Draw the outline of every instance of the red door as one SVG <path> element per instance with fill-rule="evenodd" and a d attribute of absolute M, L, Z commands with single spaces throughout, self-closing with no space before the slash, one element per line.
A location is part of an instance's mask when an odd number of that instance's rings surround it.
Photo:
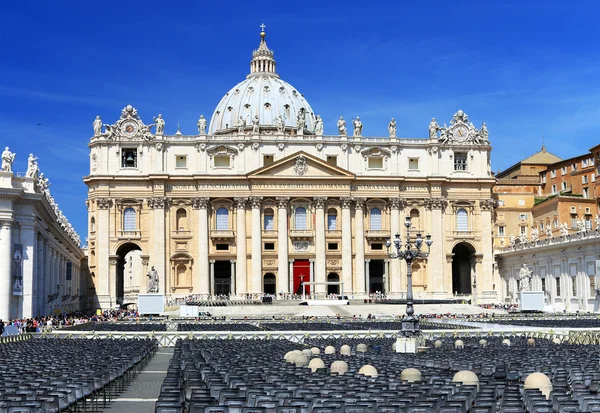
<path fill-rule="evenodd" d="M 293 292 L 296 294 L 301 295 L 303 292 L 301 285 L 302 282 L 310 282 L 310 265 L 309 260 L 301 260 L 295 259 L 293 265 Z M 304 290 L 308 295 L 310 292 L 310 285 L 306 285 Z"/>

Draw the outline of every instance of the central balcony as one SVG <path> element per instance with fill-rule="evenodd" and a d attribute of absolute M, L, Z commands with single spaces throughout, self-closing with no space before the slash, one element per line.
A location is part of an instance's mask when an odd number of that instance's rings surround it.
<path fill-rule="evenodd" d="M 390 231 L 386 230 L 367 230 L 366 235 L 367 239 L 383 240 L 389 238 L 390 236 Z"/>
<path fill-rule="evenodd" d="M 133 230 L 135 231 L 118 231 L 118 235 L 117 236 L 119 240 L 137 240 L 141 239 L 142 235 L 142 231 Z"/>
<path fill-rule="evenodd" d="M 290 237 L 291 239 L 304 240 L 309 240 L 314 238 L 314 230 L 302 229 L 303 230 L 295 229 L 291 229 L 290 232 Z"/>
<path fill-rule="evenodd" d="M 175 230 L 177 231 L 172 231 L 172 238 L 175 239 L 188 239 L 192 237 L 192 231 L 182 230 Z"/>

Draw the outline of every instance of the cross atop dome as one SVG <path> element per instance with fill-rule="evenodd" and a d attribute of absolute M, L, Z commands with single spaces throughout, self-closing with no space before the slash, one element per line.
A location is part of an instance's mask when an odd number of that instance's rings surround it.
<path fill-rule="evenodd" d="M 253 57 L 250 63 L 250 72 L 249 76 L 258 75 L 268 75 L 277 76 L 276 71 L 276 64 L 273 51 L 268 48 L 265 40 L 266 34 L 264 30 L 267 25 L 262 24 L 258 27 L 262 28 L 260 33 L 261 39 L 258 49 L 253 51 Z"/>

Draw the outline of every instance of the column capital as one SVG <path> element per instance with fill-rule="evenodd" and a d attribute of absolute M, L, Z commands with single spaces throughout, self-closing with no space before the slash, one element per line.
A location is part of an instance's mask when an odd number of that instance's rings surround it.
<path fill-rule="evenodd" d="M 315 259 L 309 259 L 310 264 L 311 263 L 314 263 L 315 261 Z"/>
<path fill-rule="evenodd" d="M 287 209 L 290 199 L 290 197 L 276 197 L 277 204 L 279 209 Z"/>
<path fill-rule="evenodd" d="M 366 198 L 362 197 L 356 197 L 355 199 L 354 197 L 355 206 L 355 210 L 360 211 L 362 211 L 366 202 Z"/>
<path fill-rule="evenodd" d="M 435 209 L 445 209 L 448 204 L 448 200 L 446 198 L 440 197 L 434 197 L 430 198 L 424 199 L 424 204 L 426 208 L 430 210 Z"/>
<path fill-rule="evenodd" d="M 209 263 L 212 265 L 214 265 L 216 261 L 217 260 L 209 260 Z"/>
<path fill-rule="evenodd" d="M 99 209 L 110 209 L 113 203 L 113 201 L 109 198 L 97 198 L 96 200 L 96 204 Z"/>
<path fill-rule="evenodd" d="M 262 196 L 252 196 L 251 198 L 250 196 L 250 201 L 252 209 L 258 209 L 260 208 L 262 204 L 263 198 Z"/>
<path fill-rule="evenodd" d="M 364 262 L 366 263 L 370 263 L 371 259 L 365 259 Z"/>
<path fill-rule="evenodd" d="M 235 264 L 237 262 L 235 261 L 237 260 L 234 259 L 230 260 L 231 265 L 232 264 Z"/>
<path fill-rule="evenodd" d="M 153 197 L 147 199 L 147 203 L 150 208 L 155 209 L 163 209 L 167 208 L 170 202 L 169 198 L 165 197 Z"/>
<path fill-rule="evenodd" d="M 393 198 L 389 198 L 389 204 L 391 209 L 395 209 L 399 210 L 404 208 L 406 204 L 406 202 L 403 198 L 399 197 L 391 197 Z"/>
<path fill-rule="evenodd" d="M 341 207 L 347 209 L 351 208 L 353 200 L 353 198 L 351 197 L 341 197 L 340 199 Z"/>
<path fill-rule="evenodd" d="M 119 256 L 116 256 L 113 255 L 109 256 L 109 262 L 111 266 L 116 266 L 118 264 Z"/>
<path fill-rule="evenodd" d="M 288 259 L 289 263 L 294 263 L 295 259 L 289 259 L 289 261 Z"/>
<path fill-rule="evenodd" d="M 210 199 L 209 197 L 193 197 L 192 199 L 191 197 L 192 207 L 195 209 L 207 209 Z"/>
<path fill-rule="evenodd" d="M 488 211 L 490 211 L 494 209 L 497 205 L 497 204 L 496 200 L 492 199 L 486 199 L 484 200 L 480 200 L 479 203 L 481 210 Z"/>
<path fill-rule="evenodd" d="M 327 199 L 327 197 L 320 196 L 318 197 L 313 197 L 315 208 L 319 209 L 323 209 L 325 206 Z"/>
<path fill-rule="evenodd" d="M 248 197 L 237 197 L 233 199 L 236 207 L 236 209 L 245 209 L 248 202 Z"/>

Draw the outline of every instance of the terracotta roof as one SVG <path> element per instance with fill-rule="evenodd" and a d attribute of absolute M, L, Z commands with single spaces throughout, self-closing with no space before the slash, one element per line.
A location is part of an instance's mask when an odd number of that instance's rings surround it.
<path fill-rule="evenodd" d="M 542 149 L 536 153 L 520 162 L 522 164 L 550 164 L 561 161 L 561 158 L 546 151 L 545 145 L 542 145 Z"/>

